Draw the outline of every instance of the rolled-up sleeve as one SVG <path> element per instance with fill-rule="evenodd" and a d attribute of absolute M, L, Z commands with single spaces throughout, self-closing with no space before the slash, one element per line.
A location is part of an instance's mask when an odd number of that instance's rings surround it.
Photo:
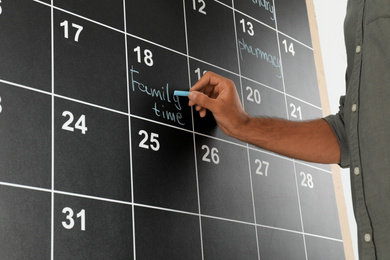
<path fill-rule="evenodd" d="M 348 139 L 346 135 L 345 125 L 344 118 L 344 106 L 345 96 L 340 97 L 340 103 L 339 112 L 335 115 L 330 115 L 324 118 L 328 123 L 331 127 L 334 133 L 338 140 L 340 148 L 341 156 L 341 160 L 339 165 L 344 168 L 349 167 L 350 162 L 349 151 L 349 146 Z"/>

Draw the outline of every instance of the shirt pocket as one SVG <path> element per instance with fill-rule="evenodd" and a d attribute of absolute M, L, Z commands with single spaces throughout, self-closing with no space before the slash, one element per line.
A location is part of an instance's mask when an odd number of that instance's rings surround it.
<path fill-rule="evenodd" d="M 390 1 L 388 0 L 366 0 L 365 12 L 366 20 L 365 18 L 366 24 L 368 24 L 380 18 L 390 18 Z"/>

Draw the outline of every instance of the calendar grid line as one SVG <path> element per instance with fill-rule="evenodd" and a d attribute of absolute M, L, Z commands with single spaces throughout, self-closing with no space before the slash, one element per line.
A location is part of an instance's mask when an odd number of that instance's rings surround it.
<path fill-rule="evenodd" d="M 300 218 L 301 223 L 301 227 L 303 235 L 302 237 L 303 239 L 303 243 L 305 255 L 306 260 L 308 260 L 308 256 L 306 242 L 304 224 L 302 214 L 301 200 L 300 198 L 298 180 L 295 162 L 295 160 L 293 160 L 293 166 L 295 178 L 296 186 L 296 192 L 298 199 L 299 216 Z M 287 115 L 287 119 L 290 119 L 290 117 L 288 109 L 288 103 L 286 93 L 286 87 L 284 74 L 283 63 L 282 59 L 280 60 L 281 66 L 282 83 L 285 95 L 285 104 Z M 274 12 L 275 22 L 275 27 L 278 32 L 278 19 L 276 13 L 277 13 L 275 9 L 275 0 L 272 0 L 273 2 L 275 13 Z M 281 51 L 279 34 L 277 33 L 276 35 L 277 39 L 279 56 L 281 57 Z"/>
<path fill-rule="evenodd" d="M 200 244 L 201 256 L 202 260 L 204 260 L 204 254 L 203 233 L 202 223 L 201 208 L 200 192 L 199 181 L 199 174 L 198 167 L 197 162 L 198 164 L 198 159 L 196 151 L 196 135 L 195 131 L 194 112 L 194 107 L 191 107 L 191 112 L 192 132 L 191 130 L 192 135 L 194 155 L 194 162 L 196 181 L 197 198 L 198 210 L 199 228 L 200 236 Z M 188 79 L 189 89 L 191 86 L 190 60 L 189 52 L 188 37 L 187 24 L 186 7 L 185 0 L 183 0 L 183 6 L 184 24 L 185 36 L 187 65 Z"/>
<path fill-rule="evenodd" d="M 253 216 L 253 220 L 256 226 L 257 224 L 257 220 L 255 202 L 253 186 L 254 186 L 252 178 L 252 174 L 251 167 L 249 167 L 249 174 L 251 193 L 252 202 Z M 241 93 L 241 100 L 244 100 L 244 95 L 242 79 L 241 64 L 239 52 L 239 48 L 237 45 L 237 40 L 236 42 L 237 58 L 240 83 Z M 235 38 L 238 39 L 236 15 L 234 14 L 238 11 L 235 9 L 234 0 L 232 0 L 232 9 L 233 19 Z M 258 260 L 260 260 L 260 252 L 259 241 L 258 232 L 257 228 L 255 227 L 256 247 L 257 251 L 257 256 Z M 246 144 L 246 149 L 247 155 L 248 165 L 250 165 L 250 163 L 249 144 Z M 245 111 L 245 102 L 242 103 L 243 107 Z"/>
<path fill-rule="evenodd" d="M 55 198 L 54 193 L 55 187 L 54 183 L 55 179 L 55 170 L 54 164 L 55 160 L 54 155 L 54 146 L 55 148 L 54 139 L 55 141 L 54 132 L 54 95 L 55 91 L 54 78 L 54 27 L 54 21 L 53 0 L 51 0 L 50 10 L 51 16 L 51 73 L 51 246 L 50 248 L 51 260 L 54 260 L 54 244 L 55 226 L 54 228 L 55 222 Z"/>
<path fill-rule="evenodd" d="M 126 2 L 127 1 L 123 0 L 124 23 L 124 29 L 125 35 L 124 33 L 125 49 L 126 70 L 127 98 L 127 105 L 128 113 L 127 113 L 129 129 L 128 129 L 130 158 L 129 159 L 131 191 L 132 223 L 132 227 L 133 249 L 133 259 L 136 260 L 137 256 L 136 251 L 136 233 L 135 218 L 134 195 L 134 181 L 133 162 L 132 164 L 133 156 L 132 143 L 131 116 L 130 117 L 131 112 L 130 88 L 129 79 L 129 71 L 128 50 L 127 33 L 126 6 Z"/>

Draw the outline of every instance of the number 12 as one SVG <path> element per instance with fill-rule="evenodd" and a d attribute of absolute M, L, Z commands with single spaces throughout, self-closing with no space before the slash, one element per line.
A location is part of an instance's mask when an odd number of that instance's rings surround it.
<path fill-rule="evenodd" d="M 202 14 L 207 15 L 206 10 L 205 12 L 206 4 L 204 0 L 193 0 L 193 9 L 198 11 L 198 12 Z M 201 4 L 203 5 L 198 9 L 197 10 L 197 5 L 196 1 Z"/>

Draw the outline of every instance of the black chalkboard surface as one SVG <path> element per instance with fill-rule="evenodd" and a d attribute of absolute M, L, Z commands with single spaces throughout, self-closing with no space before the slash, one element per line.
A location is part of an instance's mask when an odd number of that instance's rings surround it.
<path fill-rule="evenodd" d="M 283 259 L 345 259 L 334 189 L 330 167 L 300 162 L 268 152 L 225 136 L 217 126 L 211 114 L 202 120 L 187 104 L 187 98 L 174 96 L 173 90 L 187 90 L 207 71 L 213 71 L 234 80 L 246 111 L 255 116 L 273 116 L 294 120 L 303 120 L 321 117 L 322 111 L 305 0 L 175 0 L 165 1 L 119 0 L 104 1 L 98 0 L 0 0 L 0 259 Z"/>

